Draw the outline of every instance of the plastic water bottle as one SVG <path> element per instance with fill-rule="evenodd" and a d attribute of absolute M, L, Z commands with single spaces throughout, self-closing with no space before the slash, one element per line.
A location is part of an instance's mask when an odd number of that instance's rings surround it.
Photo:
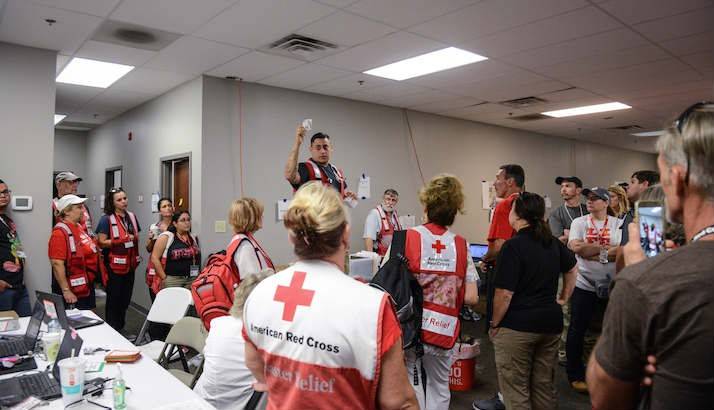
<path fill-rule="evenodd" d="M 61 326 L 57 318 L 52 318 L 48 324 L 48 332 L 46 333 L 61 333 Z"/>
<path fill-rule="evenodd" d="M 118 373 L 117 377 L 113 380 L 113 392 L 114 410 L 126 410 L 127 406 L 125 399 L 126 385 L 124 380 L 120 363 L 117 363 Z"/>

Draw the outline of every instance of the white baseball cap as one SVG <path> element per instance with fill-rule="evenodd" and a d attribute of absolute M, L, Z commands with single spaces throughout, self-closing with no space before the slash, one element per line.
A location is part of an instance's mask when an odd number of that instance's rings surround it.
<path fill-rule="evenodd" d="M 88 198 L 81 198 L 75 195 L 66 195 L 58 199 L 56 203 L 57 212 L 61 212 L 68 207 L 72 205 L 84 203 Z"/>
<path fill-rule="evenodd" d="M 74 173 L 70 171 L 65 171 L 57 174 L 55 178 L 55 182 L 59 182 L 64 180 L 71 181 L 77 181 L 81 182 L 82 178 L 78 176 Z"/>

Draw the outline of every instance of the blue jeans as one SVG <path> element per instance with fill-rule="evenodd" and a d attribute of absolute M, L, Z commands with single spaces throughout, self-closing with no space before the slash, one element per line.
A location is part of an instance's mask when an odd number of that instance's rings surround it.
<path fill-rule="evenodd" d="M 31 315 L 31 310 L 27 288 L 23 286 L 21 289 L 12 289 L 8 288 L 0 293 L 0 311 L 13 310 L 21 317 Z"/>

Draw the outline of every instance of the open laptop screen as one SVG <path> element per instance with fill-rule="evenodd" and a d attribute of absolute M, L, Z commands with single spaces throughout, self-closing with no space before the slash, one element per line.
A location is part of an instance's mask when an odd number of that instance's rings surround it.
<path fill-rule="evenodd" d="M 83 344 L 83 341 L 76 331 L 70 327 L 65 333 L 59 349 L 55 364 L 59 363 L 63 359 L 71 357 L 72 355 L 79 356 L 81 352 L 81 348 Z M 55 380 L 59 381 L 59 366 L 55 365 L 54 364 L 52 372 Z"/>
<path fill-rule="evenodd" d="M 37 301 L 34 306 L 31 318 L 28 324 L 28 327 L 25 334 L 24 339 L 27 346 L 34 346 L 40 331 L 40 329 L 45 312 L 44 308 L 41 303 Z"/>
<path fill-rule="evenodd" d="M 472 258 L 475 260 L 481 260 L 486 253 L 488 249 L 488 245 L 484 244 L 480 244 L 472 243 L 469 246 L 470 253 Z"/>

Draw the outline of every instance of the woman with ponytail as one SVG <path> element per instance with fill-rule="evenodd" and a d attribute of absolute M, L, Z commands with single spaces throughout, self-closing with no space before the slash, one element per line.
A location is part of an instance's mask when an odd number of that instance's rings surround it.
<path fill-rule="evenodd" d="M 575 285 L 577 270 L 575 256 L 563 243 L 553 236 L 545 219 L 545 203 L 543 198 L 535 193 L 523 192 L 514 201 L 509 217 L 510 224 L 516 232 L 515 236 L 504 243 L 498 258 L 494 283 L 495 291 L 493 317 L 489 333 L 494 345 L 498 377 L 506 408 L 511 409 L 553 409 L 558 406 L 554 378 L 559 338 L 563 328 L 562 305 L 567 303 Z M 562 273 L 564 282 L 563 290 L 557 295 L 558 279 Z"/>

